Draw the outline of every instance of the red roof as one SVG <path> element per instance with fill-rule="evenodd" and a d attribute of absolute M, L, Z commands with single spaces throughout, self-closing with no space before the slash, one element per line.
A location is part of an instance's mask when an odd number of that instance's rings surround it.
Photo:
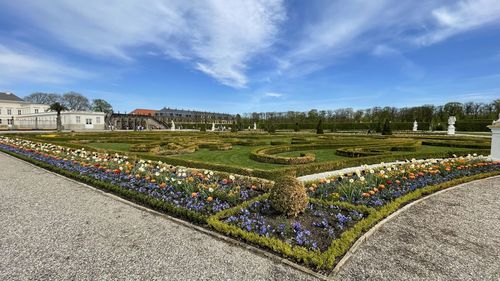
<path fill-rule="evenodd" d="M 158 110 L 144 109 L 136 109 L 129 113 L 135 115 L 146 115 L 153 116 L 157 111 Z"/>

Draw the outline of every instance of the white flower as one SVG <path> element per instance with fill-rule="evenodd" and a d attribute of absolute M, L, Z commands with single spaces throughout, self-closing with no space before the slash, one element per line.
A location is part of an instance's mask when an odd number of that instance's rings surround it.
<path fill-rule="evenodd" d="M 214 190 L 213 188 L 209 188 L 208 190 L 211 194 Z"/>
<path fill-rule="evenodd" d="M 180 185 L 182 182 L 180 181 L 176 182 Z"/>
<path fill-rule="evenodd" d="M 229 177 L 231 180 L 235 180 L 235 176 L 234 175 L 230 175 Z"/>
<path fill-rule="evenodd" d="M 370 174 L 374 174 L 376 172 L 372 169 L 369 170 Z"/>
<path fill-rule="evenodd" d="M 387 171 L 391 171 L 392 170 L 390 166 L 389 168 L 388 166 Z"/>
<path fill-rule="evenodd" d="M 355 172 L 358 177 L 361 175 L 361 171 L 360 170 L 356 170 Z"/>
<path fill-rule="evenodd" d="M 214 172 L 212 171 L 211 170 L 209 174 L 212 176 L 214 175 Z"/>
<path fill-rule="evenodd" d="M 160 174 L 161 173 L 157 172 L 156 171 L 155 176 L 159 177 L 157 176 L 160 176 Z"/>
<path fill-rule="evenodd" d="M 363 176 L 361 176 L 360 179 L 363 183 L 365 181 L 365 177 Z"/>
<path fill-rule="evenodd" d="M 138 170 L 141 172 L 145 172 L 145 169 L 142 167 L 141 166 Z"/>
<path fill-rule="evenodd" d="M 380 173 L 382 175 L 386 174 L 385 173 L 385 171 L 384 170 L 380 170 L 379 174 Z"/>
<path fill-rule="evenodd" d="M 353 183 L 354 181 L 355 180 L 351 178 L 350 180 L 349 178 L 349 183 Z"/>

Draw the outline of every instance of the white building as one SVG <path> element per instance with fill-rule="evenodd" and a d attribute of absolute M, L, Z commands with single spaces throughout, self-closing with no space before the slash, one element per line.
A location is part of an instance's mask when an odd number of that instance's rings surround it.
<path fill-rule="evenodd" d="M 29 114 L 35 114 L 45 112 L 49 107 L 48 105 L 28 103 L 22 99 L 11 93 L 6 93 L 0 92 L 0 129 L 7 129 L 11 128 L 16 125 L 16 120 L 20 117 Z"/>
<path fill-rule="evenodd" d="M 64 130 L 105 130 L 105 113 L 101 112 L 79 111 L 63 111 L 61 114 L 61 121 Z M 53 130 L 57 129 L 57 112 L 43 112 L 45 113 L 32 114 L 19 116 L 16 121 L 16 128 L 21 129 L 49 129 Z"/>
<path fill-rule="evenodd" d="M 48 105 L 28 103 L 11 93 L 0 93 L 0 129 L 11 129 L 34 130 L 40 129 L 43 130 L 57 130 L 57 112 L 47 111 L 49 107 Z M 61 113 L 62 126 L 64 130 L 105 130 L 105 113 L 101 112 L 81 111 L 65 111 Z"/>

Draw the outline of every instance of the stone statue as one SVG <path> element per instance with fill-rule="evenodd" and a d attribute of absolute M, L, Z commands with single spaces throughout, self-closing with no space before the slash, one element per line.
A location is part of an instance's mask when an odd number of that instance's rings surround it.
<path fill-rule="evenodd" d="M 454 135 L 455 133 L 455 126 L 454 126 L 456 121 L 456 117 L 454 116 L 450 116 L 448 119 L 448 130 L 447 134 L 450 135 Z"/>
<path fill-rule="evenodd" d="M 215 126 L 215 122 L 213 122 L 212 125 L 211 131 L 215 131 L 216 127 Z"/>
<path fill-rule="evenodd" d="M 253 130 L 257 130 L 257 125 L 255 121 L 253 125 Z"/>
<path fill-rule="evenodd" d="M 413 131 L 416 131 L 414 132 L 418 131 L 418 124 L 416 120 L 415 120 L 413 124 Z"/>
<path fill-rule="evenodd" d="M 498 120 L 493 121 L 493 125 L 500 124 L 500 114 L 499 112 Z"/>
<path fill-rule="evenodd" d="M 172 119 L 171 124 L 171 131 L 175 131 L 176 129 L 174 121 Z"/>

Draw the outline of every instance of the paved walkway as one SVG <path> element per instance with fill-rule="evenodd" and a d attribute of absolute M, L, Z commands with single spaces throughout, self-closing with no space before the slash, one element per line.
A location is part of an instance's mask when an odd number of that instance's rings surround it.
<path fill-rule="evenodd" d="M 311 280 L 313 277 L 297 270 L 167 219 L 136 208 L 103 194 L 0 153 L 0 280 L 89 280 L 102 279 L 137 280 Z M 500 280 L 500 176 L 465 185 L 440 194 L 412 207 L 384 225 L 365 243 L 358 250 L 333 278 L 343 280 Z"/>
<path fill-rule="evenodd" d="M 239 247 L 227 243 L 167 219 L 139 209 L 81 185 L 0 153 L 0 280 L 101 280 L 105 279 L 124 280 L 312 280 L 312 276 Z"/>
<path fill-rule="evenodd" d="M 337 276 L 339 280 L 500 280 L 500 176 L 466 184 L 439 194 L 411 207 L 384 225 L 371 237 L 366 241 L 342 268 Z"/>

